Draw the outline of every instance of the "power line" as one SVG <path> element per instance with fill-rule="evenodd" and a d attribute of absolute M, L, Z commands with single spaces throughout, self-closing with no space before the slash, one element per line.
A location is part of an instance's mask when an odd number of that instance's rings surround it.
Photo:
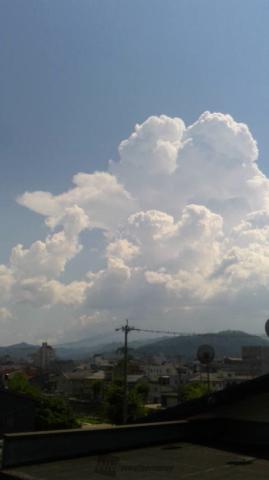
<path fill-rule="evenodd" d="M 128 334 L 132 331 L 151 333 L 171 335 L 178 336 L 201 336 L 213 335 L 209 333 L 204 333 L 196 334 L 194 333 L 190 334 L 181 332 L 166 330 L 150 329 L 146 329 L 135 327 L 130 326 L 126 318 L 126 323 L 122 326 L 115 329 L 117 331 L 122 331 L 124 334 L 124 352 L 123 375 L 123 401 L 122 420 L 124 424 L 127 422 L 128 416 L 128 384 L 127 380 L 128 368 Z M 265 328 L 267 336 L 269 335 L 269 320 L 267 320 Z M 246 335 L 237 334 L 234 336 L 238 339 L 239 337 L 246 339 Z"/>
<path fill-rule="evenodd" d="M 189 335 L 181 332 L 160 330 L 145 329 L 129 326 L 128 319 L 126 319 L 126 324 L 122 326 L 115 329 L 117 331 L 122 331 L 124 334 L 124 351 L 123 374 L 123 395 L 122 416 L 122 420 L 123 424 L 126 424 L 128 417 L 128 384 L 127 380 L 128 370 L 128 334 L 132 331 L 145 332 L 149 333 L 164 334 L 179 336 Z"/>
<path fill-rule="evenodd" d="M 128 333 L 132 331 L 136 331 L 140 332 L 151 333 L 171 335 L 188 337 L 189 336 L 197 337 L 213 336 L 215 335 L 219 337 L 228 335 L 233 333 L 233 331 L 229 331 L 229 330 L 222 332 L 224 333 L 218 332 L 208 332 L 198 333 L 182 332 L 169 330 L 147 329 L 137 327 L 133 327 L 128 325 Z M 237 338 L 242 338 L 246 339 L 247 335 L 251 336 L 260 337 L 263 335 L 261 334 L 256 334 L 245 332 L 241 334 L 236 331 L 234 337 Z M 126 327 L 127 326 L 123 326 L 115 329 L 115 331 L 124 331 Z"/>
<path fill-rule="evenodd" d="M 162 330 L 145 329 L 134 327 L 129 327 L 130 330 L 145 332 L 150 333 L 164 334 L 180 336 L 189 336 L 191 335 L 196 336 L 200 336 L 205 334 L 201 334 L 187 333 L 174 331 L 166 330 L 168 331 Z M 116 330 L 118 330 L 117 328 Z"/>

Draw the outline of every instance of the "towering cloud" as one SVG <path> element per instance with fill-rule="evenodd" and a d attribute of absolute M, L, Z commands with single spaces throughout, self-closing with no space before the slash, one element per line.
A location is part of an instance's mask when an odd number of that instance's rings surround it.
<path fill-rule="evenodd" d="M 255 311 L 256 317 L 263 316 L 269 291 L 269 180 L 257 166 L 258 148 L 247 126 L 237 122 L 229 115 L 205 112 L 195 123 L 187 127 L 180 118 L 170 118 L 164 115 L 148 118 L 142 125 L 136 125 L 133 133 L 119 145 L 119 161 L 109 163 L 108 172 L 78 173 L 73 179 L 74 187 L 58 196 L 47 192 L 27 192 L 18 197 L 19 203 L 45 217 L 45 223 L 50 231 L 45 240 L 38 240 L 28 247 L 19 244 L 12 249 L 9 265 L 0 265 L 0 280 L 2 300 L 2 317 L 9 317 L 6 309 L 19 302 L 26 302 L 39 306 L 67 305 L 71 308 L 79 308 L 78 318 L 92 318 L 129 315 L 139 315 L 154 324 L 156 317 L 175 323 L 179 311 L 186 329 L 190 325 L 200 329 L 206 313 L 212 325 L 216 314 L 224 322 L 227 312 L 236 319 L 245 316 L 248 322 Z M 82 231 L 89 230 L 89 235 L 97 229 L 104 233 L 105 245 L 100 255 L 105 263 L 101 270 L 92 272 L 89 260 L 87 277 L 68 283 L 63 280 L 67 263 L 78 255 L 83 247 L 80 237 Z"/>

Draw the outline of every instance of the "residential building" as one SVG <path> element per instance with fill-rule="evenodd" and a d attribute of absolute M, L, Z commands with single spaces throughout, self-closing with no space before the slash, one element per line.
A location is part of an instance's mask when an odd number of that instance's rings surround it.
<path fill-rule="evenodd" d="M 56 357 L 54 349 L 49 344 L 48 346 L 47 342 L 43 342 L 42 345 L 34 355 L 34 365 L 43 370 L 47 370 L 54 361 L 55 361 Z"/>

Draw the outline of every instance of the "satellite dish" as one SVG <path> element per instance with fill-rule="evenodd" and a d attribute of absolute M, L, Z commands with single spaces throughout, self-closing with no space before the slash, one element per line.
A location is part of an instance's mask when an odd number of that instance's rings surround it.
<path fill-rule="evenodd" d="M 268 319 L 265 324 L 265 331 L 267 336 L 269 336 L 269 319 Z"/>
<path fill-rule="evenodd" d="M 213 347 L 209 345 L 201 345 L 198 349 L 197 353 L 197 357 L 199 361 L 203 364 L 208 364 L 212 362 L 215 356 L 215 352 Z M 269 328 L 269 323 L 268 326 Z"/>

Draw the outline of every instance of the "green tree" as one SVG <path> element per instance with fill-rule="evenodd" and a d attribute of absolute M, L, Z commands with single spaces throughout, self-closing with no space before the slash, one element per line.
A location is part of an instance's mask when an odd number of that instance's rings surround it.
<path fill-rule="evenodd" d="M 43 394 L 39 388 L 30 384 L 26 376 L 22 372 L 17 372 L 11 376 L 8 382 L 8 388 L 15 393 L 18 393 L 26 395 L 32 398 L 35 402 L 35 423 L 36 429 L 42 430 L 53 429 L 75 428 L 80 426 L 80 425 L 75 418 L 73 413 L 70 407 L 62 398 L 57 396 L 49 397 Z"/>
<path fill-rule="evenodd" d="M 39 398 L 42 394 L 41 390 L 36 386 L 31 385 L 27 377 L 24 373 L 20 372 L 16 372 L 10 376 L 8 380 L 8 389 L 11 391 L 19 393 L 24 394 L 33 398 Z"/>
<path fill-rule="evenodd" d="M 145 403 L 146 403 L 148 398 L 149 390 L 149 385 L 147 381 L 143 381 L 143 379 L 141 382 L 137 383 L 135 387 L 134 386 L 135 391 L 140 397 L 144 404 Z"/>
<path fill-rule="evenodd" d="M 118 424 L 122 423 L 123 403 L 123 398 L 124 392 L 122 383 L 119 379 L 109 384 L 105 392 L 105 397 L 103 413 L 105 419 L 113 423 Z M 144 410 L 143 399 L 141 394 L 135 387 L 128 390 L 128 421 L 130 421 L 145 414 L 145 408 Z"/>
<path fill-rule="evenodd" d="M 209 393 L 207 384 L 206 384 L 202 382 L 194 382 L 187 384 L 180 387 L 179 392 L 179 396 L 181 401 L 187 401 L 201 397 Z"/>
<path fill-rule="evenodd" d="M 37 404 L 36 419 L 36 428 L 39 430 L 55 429 L 78 428 L 80 425 L 76 419 L 71 408 L 69 406 L 61 397 L 47 397 L 43 395 L 39 400 Z"/>

